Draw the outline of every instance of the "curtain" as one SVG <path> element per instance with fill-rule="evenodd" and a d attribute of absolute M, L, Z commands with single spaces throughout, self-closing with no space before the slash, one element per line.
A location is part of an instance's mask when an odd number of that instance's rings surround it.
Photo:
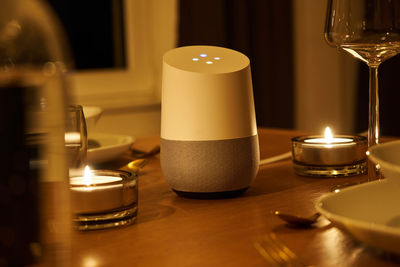
<path fill-rule="evenodd" d="M 179 46 L 194 45 L 213 45 L 227 47 L 246 54 L 250 58 L 257 122 L 258 126 L 289 128 L 294 127 L 294 92 L 293 46 L 292 11 L 292 0 L 286 0 L 282 1 L 270 0 L 181 0 L 179 14 L 180 18 L 179 25 Z"/>

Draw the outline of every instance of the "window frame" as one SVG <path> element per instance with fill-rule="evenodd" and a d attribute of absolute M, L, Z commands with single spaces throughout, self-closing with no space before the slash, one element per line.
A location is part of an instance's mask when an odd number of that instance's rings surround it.
<path fill-rule="evenodd" d="M 160 88 L 162 54 L 167 50 L 175 47 L 177 12 L 176 14 L 177 0 L 123 0 L 126 68 L 122 68 L 72 71 L 69 75 L 69 81 L 72 87 L 72 95 L 74 102 L 84 105 L 91 105 L 98 106 L 106 110 L 109 109 L 136 107 L 154 105 L 159 105 L 161 97 Z M 160 14 L 164 18 L 160 20 Z M 168 36 L 165 41 L 165 33 Z"/>

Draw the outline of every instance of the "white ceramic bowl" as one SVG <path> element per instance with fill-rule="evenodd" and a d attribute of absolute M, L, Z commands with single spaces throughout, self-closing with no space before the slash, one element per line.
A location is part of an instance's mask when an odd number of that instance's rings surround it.
<path fill-rule="evenodd" d="M 93 148 L 89 148 L 87 152 L 87 156 L 88 164 L 96 164 L 106 162 L 114 159 L 122 154 L 130 148 L 135 140 L 136 139 L 130 136 L 102 133 L 97 133 L 95 132 L 91 134 L 90 140 L 95 141 L 100 146 Z"/>
<path fill-rule="evenodd" d="M 398 141 L 393 141 L 373 146 L 369 148 L 369 153 L 368 158 L 373 162 L 380 165 L 382 173 L 386 178 L 400 184 L 400 140 Z"/>
<path fill-rule="evenodd" d="M 88 132 L 92 132 L 94 128 L 95 125 L 101 116 L 101 115 L 103 111 L 100 107 L 92 106 L 83 106 L 83 110 L 86 121 L 87 130 Z"/>

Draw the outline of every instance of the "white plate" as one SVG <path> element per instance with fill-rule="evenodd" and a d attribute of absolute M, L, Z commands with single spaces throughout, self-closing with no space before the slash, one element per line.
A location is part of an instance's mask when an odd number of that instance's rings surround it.
<path fill-rule="evenodd" d="M 88 149 L 87 154 L 88 164 L 96 164 L 106 162 L 114 159 L 122 154 L 130 148 L 134 141 L 134 138 L 130 136 L 112 134 L 102 133 L 91 133 L 88 138 L 90 143 L 94 141 L 99 144 L 99 147 L 93 148 Z"/>
<path fill-rule="evenodd" d="M 392 141 L 381 144 L 375 145 L 369 148 L 369 157 L 374 163 L 379 164 L 383 175 L 394 182 L 400 183 L 400 140 L 395 140 L 397 141 Z"/>
<path fill-rule="evenodd" d="M 323 196 L 317 201 L 316 206 L 317 211 L 319 212 L 340 228 L 346 231 L 356 239 L 365 243 L 371 246 L 395 253 L 400 253 L 400 187 L 396 184 L 386 179 L 384 180 L 376 181 L 355 186 L 344 189 L 336 193 L 331 193 Z"/>

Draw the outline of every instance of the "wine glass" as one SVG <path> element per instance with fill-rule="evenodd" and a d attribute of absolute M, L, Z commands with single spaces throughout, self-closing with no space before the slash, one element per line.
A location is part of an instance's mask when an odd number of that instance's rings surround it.
<path fill-rule="evenodd" d="M 384 61 L 396 55 L 400 52 L 400 0 L 328 0 L 327 12 L 325 28 L 325 38 L 329 45 L 337 47 L 349 53 L 353 56 L 367 64 L 369 68 L 369 114 L 368 137 L 368 147 L 379 143 L 379 105 L 378 82 L 378 67 Z M 369 164 L 368 168 L 369 178 L 375 178 L 378 173 L 377 169 L 373 164 Z"/>
<path fill-rule="evenodd" d="M 87 135 L 86 123 L 84 114 L 82 106 L 78 105 L 72 105 L 68 107 L 66 126 L 65 141 L 65 145 L 67 153 L 68 159 L 68 166 L 70 171 L 82 171 L 86 164 L 88 142 Z"/>

